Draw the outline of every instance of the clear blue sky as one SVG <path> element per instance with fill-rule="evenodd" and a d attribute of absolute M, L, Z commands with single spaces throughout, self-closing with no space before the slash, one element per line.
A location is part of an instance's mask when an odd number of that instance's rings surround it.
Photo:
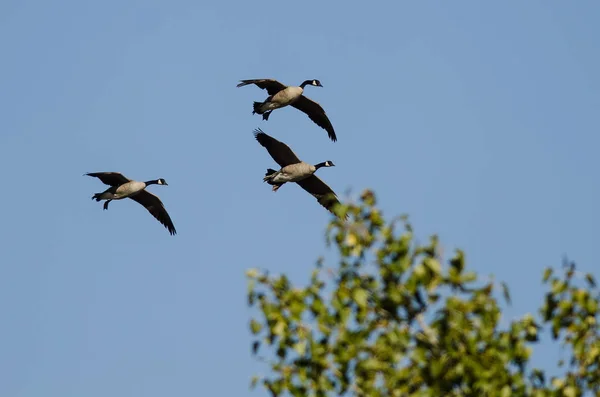
<path fill-rule="evenodd" d="M 600 56 L 599 2 L 595 1 L 451 2 L 291 2 L 105 1 L 0 1 L 0 156 L 3 214 L 0 226 L 0 395 L 8 397 L 203 396 L 266 395 L 247 391 L 250 377 L 262 367 L 251 358 L 244 270 L 253 266 L 290 274 L 295 282 L 305 282 L 318 255 L 335 258 L 322 239 L 330 215 L 296 185 L 273 193 L 262 180 L 265 169 L 276 165 L 251 134 L 256 127 L 289 144 L 302 159 L 313 163 L 332 159 L 338 167 L 321 169 L 318 175 L 344 198 L 346 190 L 375 189 L 386 216 L 408 213 L 421 239 L 438 232 L 449 254 L 455 246 L 466 250 L 470 266 L 485 275 L 491 274 L 510 283 L 516 305 L 508 311 L 508 319 L 535 309 L 543 298 L 539 280 L 544 266 L 559 264 L 566 253 L 584 270 L 596 272 L 600 192 L 598 178 L 599 160 Z M 267 94 L 254 86 L 235 88 L 239 79 L 271 77 L 292 85 L 317 77 L 325 87 L 307 89 L 307 95 L 324 105 L 340 139 L 330 143 L 325 132 L 294 108 L 275 112 L 267 123 L 251 113 L 253 100 L 263 100 Z M 162 198 L 179 232 L 174 238 L 135 201 L 112 202 L 109 212 L 89 198 L 106 187 L 83 172 L 118 171 L 138 180 L 165 178 L 170 186 L 149 188 Z M 548 348 L 537 353 L 539 363 L 557 357 Z"/>

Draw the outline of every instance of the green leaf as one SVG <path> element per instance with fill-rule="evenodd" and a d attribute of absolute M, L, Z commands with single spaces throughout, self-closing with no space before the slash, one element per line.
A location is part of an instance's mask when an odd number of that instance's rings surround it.
<path fill-rule="evenodd" d="M 474 281 L 477 280 L 477 275 L 476 273 L 471 271 L 472 272 L 468 272 L 463 276 L 461 281 L 464 283 L 469 283 Z"/>
<path fill-rule="evenodd" d="M 563 395 L 566 397 L 575 397 L 577 396 L 577 392 L 575 387 L 573 386 L 568 386 L 563 389 Z"/>
<path fill-rule="evenodd" d="M 565 312 L 569 312 L 572 310 L 573 302 L 569 301 L 571 300 L 561 300 L 559 303 L 559 308 L 563 310 Z"/>
<path fill-rule="evenodd" d="M 547 269 L 546 267 L 543 277 L 543 282 L 547 282 L 548 280 L 551 276 L 553 272 L 553 269 L 549 267 Z"/>
<path fill-rule="evenodd" d="M 356 288 L 355 290 L 354 288 L 352 295 L 353 295 L 353 299 L 359 307 L 364 308 L 366 307 L 367 303 L 367 298 L 368 296 L 367 291 L 361 288 Z"/>
<path fill-rule="evenodd" d="M 278 336 L 282 336 L 285 328 L 285 323 L 282 321 L 278 321 L 275 325 L 272 330 L 273 334 Z"/>
<path fill-rule="evenodd" d="M 302 314 L 305 308 L 305 305 L 303 301 L 299 300 L 293 300 L 295 301 L 291 302 L 289 307 L 291 315 L 292 315 L 293 319 L 298 320 L 300 320 Z"/>
<path fill-rule="evenodd" d="M 440 264 L 437 260 L 430 258 L 428 258 L 424 260 L 424 264 L 436 275 L 440 275 L 442 271 L 442 269 Z"/>
<path fill-rule="evenodd" d="M 464 259 L 464 254 L 461 250 L 457 250 L 455 257 L 450 260 L 450 266 L 455 269 L 458 274 L 462 273 L 463 270 L 465 266 Z"/>
<path fill-rule="evenodd" d="M 252 332 L 252 334 L 256 335 L 257 334 L 262 330 L 262 324 L 261 324 L 257 321 L 254 319 L 252 319 L 250 323 L 250 327 Z"/>
<path fill-rule="evenodd" d="M 594 299 L 588 299 L 586 304 L 585 307 L 587 311 L 593 315 L 594 314 L 598 312 L 598 301 Z"/>
<path fill-rule="evenodd" d="M 301 356 L 303 356 L 306 352 L 307 343 L 306 340 L 301 340 L 303 341 L 297 342 L 298 343 L 294 344 L 293 349 Z"/>
<path fill-rule="evenodd" d="M 279 379 L 275 381 L 273 381 L 265 380 L 264 383 L 266 388 L 270 391 L 272 396 L 274 397 L 278 397 L 281 393 L 282 392 L 283 380 Z"/>
<path fill-rule="evenodd" d="M 311 305 L 311 310 L 315 316 L 319 315 L 325 308 L 323 301 L 319 298 L 321 297 L 315 297 Z"/>
<path fill-rule="evenodd" d="M 416 277 L 421 278 L 425 275 L 425 268 L 423 264 L 421 263 L 420 263 L 415 266 L 413 272 Z"/>
<path fill-rule="evenodd" d="M 554 279 L 552 283 L 551 291 L 555 294 L 559 294 L 565 291 L 567 287 L 567 284 L 564 282 L 560 280 L 556 279 Z"/>

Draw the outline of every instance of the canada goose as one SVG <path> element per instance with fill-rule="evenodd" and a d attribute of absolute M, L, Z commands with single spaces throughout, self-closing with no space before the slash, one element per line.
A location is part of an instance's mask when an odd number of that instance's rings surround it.
<path fill-rule="evenodd" d="M 100 179 L 103 183 L 112 187 L 101 193 L 96 193 L 91 197 L 97 201 L 106 200 L 103 206 L 103 210 L 107 210 L 109 203 L 113 200 L 120 200 L 125 198 L 129 198 L 144 206 L 157 220 L 167 228 L 171 235 L 176 235 L 176 230 L 172 221 L 163 204 L 159 198 L 153 194 L 145 190 L 147 186 L 154 184 L 169 186 L 163 178 L 142 182 L 131 180 L 120 173 L 114 172 L 98 172 L 96 173 L 87 173 L 86 175 Z"/>
<path fill-rule="evenodd" d="M 331 212 L 334 204 L 339 203 L 333 190 L 322 181 L 314 174 L 316 170 L 322 167 L 330 167 L 334 166 L 333 162 L 329 161 L 322 162 L 315 165 L 309 164 L 301 161 L 287 145 L 268 135 L 259 128 L 254 131 L 254 135 L 256 139 L 261 146 L 265 147 L 275 162 L 279 164 L 281 168 L 279 171 L 269 168 L 262 180 L 273 186 L 272 190 L 276 191 L 284 184 L 288 182 L 295 182 L 306 191 L 315 197 L 320 204 Z"/>
<path fill-rule="evenodd" d="M 290 105 L 307 114 L 310 119 L 319 126 L 327 131 L 329 137 L 334 143 L 337 139 L 334 129 L 323 108 L 316 102 L 304 96 L 303 94 L 305 86 L 310 85 L 318 87 L 322 87 L 320 80 L 306 80 L 299 86 L 287 86 L 273 79 L 251 79 L 249 80 L 241 80 L 237 87 L 253 84 L 262 89 L 266 89 L 269 95 L 264 102 L 254 102 L 253 107 L 253 114 L 257 113 L 262 115 L 263 120 L 268 120 L 269 116 L 273 110 Z"/>

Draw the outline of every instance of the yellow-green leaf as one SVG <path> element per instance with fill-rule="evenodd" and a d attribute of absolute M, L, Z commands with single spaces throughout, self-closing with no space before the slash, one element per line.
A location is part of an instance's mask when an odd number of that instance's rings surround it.
<path fill-rule="evenodd" d="M 294 344 L 293 349 L 301 356 L 303 356 L 305 354 L 307 345 L 306 340 L 301 340 L 303 341 L 297 342 L 298 343 Z"/>
<path fill-rule="evenodd" d="M 280 336 L 282 335 L 285 327 L 285 323 L 282 321 L 278 321 L 275 326 L 274 326 L 272 331 L 274 335 Z"/>
<path fill-rule="evenodd" d="M 353 290 L 353 298 L 357 305 L 362 308 L 366 307 L 368 294 L 367 296 L 367 291 L 361 288 L 357 288 Z"/>
<path fill-rule="evenodd" d="M 261 330 L 262 329 L 262 325 L 254 319 L 252 319 L 250 323 L 250 326 L 251 330 L 254 335 L 258 334 Z"/>
<path fill-rule="evenodd" d="M 553 269 L 549 267 L 547 269 L 546 267 L 543 277 L 543 282 L 546 282 L 551 276 L 553 272 Z"/>
<path fill-rule="evenodd" d="M 424 264 L 435 274 L 437 275 L 441 274 L 442 269 L 440 264 L 437 260 L 430 258 L 428 258 L 424 260 Z"/>
<path fill-rule="evenodd" d="M 568 386 L 563 389 L 563 395 L 566 397 L 576 397 L 577 395 L 577 391 L 575 387 L 573 386 Z"/>

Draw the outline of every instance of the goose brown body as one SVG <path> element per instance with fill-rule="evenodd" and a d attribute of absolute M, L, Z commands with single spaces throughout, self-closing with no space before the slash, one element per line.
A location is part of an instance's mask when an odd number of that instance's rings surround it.
<path fill-rule="evenodd" d="M 289 182 L 293 182 L 312 195 L 325 208 L 333 213 L 333 206 L 340 203 L 334 191 L 319 178 L 314 174 L 320 167 L 329 167 L 334 166 L 333 162 L 327 161 L 314 165 L 303 162 L 296 155 L 286 144 L 266 134 L 260 129 L 255 129 L 254 134 L 255 138 L 261 146 L 265 147 L 275 162 L 282 168 L 278 171 L 269 168 L 263 180 L 274 186 L 272 191 L 277 191 L 281 185 Z"/>
<path fill-rule="evenodd" d="M 287 86 L 274 79 L 250 79 L 246 80 L 241 80 L 237 87 L 253 84 L 262 89 L 266 89 L 269 96 L 262 102 L 253 102 L 253 114 L 261 114 L 264 120 L 268 120 L 272 111 L 287 106 L 291 106 L 303 112 L 317 125 L 326 130 L 330 139 L 335 142 L 337 138 L 335 131 L 332 124 L 321 105 L 303 95 L 305 86 L 309 85 L 318 87 L 322 87 L 320 81 L 315 79 L 311 80 L 306 80 L 299 86 Z"/>
<path fill-rule="evenodd" d="M 125 198 L 129 198 L 144 206 L 152 216 L 165 226 L 171 235 L 176 235 L 176 230 L 170 217 L 161 200 L 155 195 L 145 190 L 147 186 L 154 184 L 161 185 L 168 185 L 163 178 L 144 182 L 130 180 L 120 173 L 114 172 L 99 172 L 95 173 L 88 173 L 84 175 L 98 178 L 105 184 L 111 186 L 103 192 L 94 194 L 91 198 L 97 201 L 106 200 L 103 206 L 103 210 L 107 210 L 109 203 L 113 200 L 120 200 Z"/>

